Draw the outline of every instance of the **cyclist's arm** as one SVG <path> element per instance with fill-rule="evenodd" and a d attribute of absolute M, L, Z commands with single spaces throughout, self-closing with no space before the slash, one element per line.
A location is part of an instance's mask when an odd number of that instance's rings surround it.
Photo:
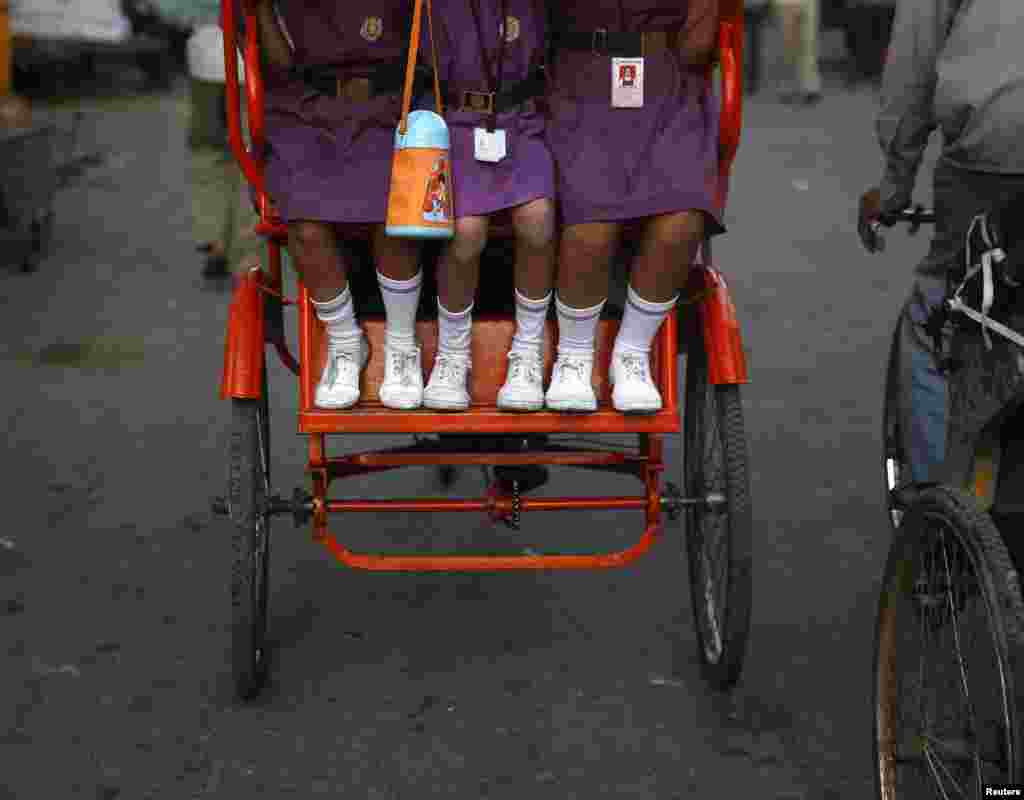
<path fill-rule="evenodd" d="M 885 169 L 880 186 L 881 208 L 884 213 L 894 212 L 910 204 L 916 176 L 931 133 L 936 127 L 933 109 L 938 54 L 947 36 L 949 15 L 956 0 L 902 0 L 897 4 L 893 30 L 883 79 L 882 106 L 876 121 L 876 133 L 885 158 Z"/>
<path fill-rule="evenodd" d="M 256 13 L 259 35 L 260 48 L 266 63 L 281 70 L 288 70 L 293 64 L 293 52 L 289 42 L 280 26 L 273 0 L 258 0 L 256 7 Z"/>

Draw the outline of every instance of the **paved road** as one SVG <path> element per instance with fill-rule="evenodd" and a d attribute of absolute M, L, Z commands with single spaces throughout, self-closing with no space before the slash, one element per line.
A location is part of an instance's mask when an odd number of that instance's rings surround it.
<path fill-rule="evenodd" d="M 786 111 L 766 98 L 749 103 L 730 212 L 731 230 L 715 254 L 731 279 L 750 352 L 752 381 L 746 391 L 755 519 L 753 628 L 745 677 L 732 697 L 714 697 L 703 684 L 692 656 L 673 666 L 671 642 L 694 651 L 679 536 L 669 536 L 643 561 L 614 573 L 421 578 L 362 575 L 343 570 L 287 523 L 275 528 L 271 635 L 279 645 L 272 684 L 262 699 L 247 708 L 232 704 L 227 669 L 227 531 L 207 512 L 207 498 L 222 490 L 227 406 L 216 399 L 227 296 L 201 281 L 190 245 L 181 120 L 175 101 L 128 104 L 102 118 L 98 135 L 118 149 L 108 164 L 59 196 L 55 248 L 37 275 L 0 274 L 4 342 L 0 343 L 0 407 L 8 444 L 0 457 L 8 522 L 0 533 L 0 748 L 0 798 L 369 797 L 373 798 L 755 797 L 824 800 L 866 797 L 870 787 L 870 670 L 876 590 L 888 541 L 878 466 L 881 369 L 889 327 L 926 241 L 892 235 L 888 254 L 871 260 L 859 250 L 849 222 L 856 195 L 879 171 L 871 129 L 872 95 L 831 95 L 815 110 Z M 476 517 L 360 518 L 351 538 L 412 547 L 583 545 L 560 517 L 531 517 L 515 536 Z M 281 370 L 273 371 L 276 483 L 287 490 L 302 482 L 303 441 L 294 436 L 295 390 Z M 425 469 L 367 479 L 359 493 L 432 493 L 434 476 Z M 594 515 L 586 534 L 595 545 L 612 545 L 640 533 L 630 517 Z M 559 471 L 551 488 L 571 494 L 593 475 Z M 454 491 L 479 492 L 479 478 L 466 472 Z M 621 491 L 619 479 L 609 478 L 594 490 Z"/>

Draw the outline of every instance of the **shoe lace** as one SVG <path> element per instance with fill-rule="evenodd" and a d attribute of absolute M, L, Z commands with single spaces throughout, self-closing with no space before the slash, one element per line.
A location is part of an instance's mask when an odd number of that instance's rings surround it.
<path fill-rule="evenodd" d="M 640 380 L 646 382 L 650 382 L 650 377 L 648 371 L 648 362 L 646 356 L 631 354 L 625 354 L 620 356 L 622 364 L 627 374 Z"/>
<path fill-rule="evenodd" d="M 468 365 L 461 359 L 445 354 L 439 354 L 436 361 L 435 372 L 437 380 L 448 382 L 460 382 L 464 377 Z"/>
<path fill-rule="evenodd" d="M 565 377 L 567 373 L 574 376 L 577 381 L 581 382 L 585 382 L 589 365 L 588 361 L 582 358 L 565 357 L 559 363 L 560 375 Z"/>
<path fill-rule="evenodd" d="M 509 353 L 509 360 L 510 365 L 509 372 L 509 381 L 527 381 L 531 383 L 536 383 L 540 382 L 540 366 L 539 359 L 528 355 L 517 353 Z"/>
<path fill-rule="evenodd" d="M 325 382 L 332 386 L 338 381 L 358 373 L 358 353 L 353 351 L 330 348 L 328 355 L 328 374 Z"/>
<path fill-rule="evenodd" d="M 409 386 L 413 384 L 413 372 L 415 368 L 417 353 L 398 350 L 394 350 L 390 353 L 393 372 L 397 375 L 400 384 L 404 386 Z"/>

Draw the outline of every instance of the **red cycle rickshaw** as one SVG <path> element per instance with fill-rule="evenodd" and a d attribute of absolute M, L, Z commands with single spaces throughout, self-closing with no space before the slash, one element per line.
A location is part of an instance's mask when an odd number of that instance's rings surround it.
<path fill-rule="evenodd" d="M 313 405 L 314 386 L 325 362 L 325 341 L 303 286 L 294 301 L 283 296 L 281 247 L 287 234 L 266 193 L 258 159 L 264 140 L 263 90 L 253 9 L 243 9 L 245 36 L 240 43 L 234 2 L 222 3 L 230 138 L 233 151 L 255 193 L 261 218 L 258 230 L 268 241 L 268 269 L 248 271 L 235 285 L 228 326 L 221 396 L 232 403 L 227 496 L 213 505 L 233 522 L 232 619 L 233 675 L 239 697 L 252 697 L 265 682 L 270 520 L 275 515 L 292 514 L 297 526 L 312 523 L 312 536 L 343 564 L 357 569 L 391 572 L 599 569 L 626 565 L 648 550 L 662 532 L 663 521 L 684 518 L 691 594 L 703 673 L 716 687 L 729 688 L 740 678 L 751 608 L 751 522 L 747 446 L 739 388 L 748 378 L 739 326 L 726 283 L 713 264 L 707 240 L 680 305 L 680 319 L 670 315 L 657 336 L 651 367 L 665 402 L 662 412 L 644 416 L 622 415 L 611 408 L 607 371 L 617 320 L 603 319 L 598 337 L 595 379 L 600 404 L 597 413 L 577 416 L 541 411 L 525 415 L 498 411 L 495 398 L 504 376 L 501 358 L 514 332 L 511 310 L 474 315 L 472 405 L 466 412 L 393 411 L 369 399 L 346 411 L 321 410 Z M 643 512 L 643 533 L 633 545 L 620 551 L 585 554 L 495 555 L 387 555 L 351 551 L 330 530 L 331 517 L 377 511 L 426 512 L 478 511 L 514 527 L 527 512 L 612 510 Z M 307 437 L 311 494 L 297 488 L 289 498 L 271 494 L 266 352 L 268 345 L 299 381 L 298 430 Z M 341 499 L 329 492 L 342 479 L 403 466 L 437 466 L 445 477 L 457 466 L 482 465 L 496 477 L 484 496 L 476 498 Z M 741 129 L 743 9 L 740 0 L 728 0 L 720 20 L 721 121 L 719 201 L 722 207 Z M 526 498 L 545 466 L 569 466 L 625 473 L 639 479 L 644 489 L 632 495 Z M 365 299 L 357 299 L 371 354 L 364 376 L 363 397 L 375 399 L 383 374 L 384 315 L 367 313 Z M 408 447 L 331 456 L 329 438 L 360 434 L 409 434 L 414 440 Z M 685 441 L 680 483 L 664 482 L 663 435 L 681 433 Z M 243 144 L 236 63 L 242 45 L 251 150 Z M 635 448 L 583 446 L 579 439 L 598 434 L 635 435 Z M 286 344 L 282 311 L 287 304 L 298 307 L 298 357 Z M 418 331 L 425 365 L 431 363 L 436 345 L 436 326 L 421 320 Z M 683 425 L 677 389 L 677 354 L 687 353 Z M 544 362 L 551 368 L 555 330 L 550 321 Z M 501 258 L 501 232 L 495 247 L 484 258 Z M 356 270 L 350 270 L 354 294 L 360 295 Z"/>

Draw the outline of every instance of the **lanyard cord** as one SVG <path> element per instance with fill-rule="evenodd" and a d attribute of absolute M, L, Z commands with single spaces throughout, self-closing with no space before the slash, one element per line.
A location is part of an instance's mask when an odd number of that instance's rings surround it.
<path fill-rule="evenodd" d="M 617 0 L 617 4 L 619 13 L 619 30 L 625 33 L 626 29 L 626 17 L 623 0 Z"/>
<path fill-rule="evenodd" d="M 489 132 L 493 132 L 496 125 L 497 110 L 494 104 L 502 86 L 502 73 L 506 40 L 508 33 L 507 0 L 501 0 L 500 13 L 499 42 L 496 71 L 487 52 L 479 5 L 479 0 L 471 0 L 470 4 L 473 15 L 488 90 L 492 95 L 492 110 L 488 117 L 487 127 Z"/>

